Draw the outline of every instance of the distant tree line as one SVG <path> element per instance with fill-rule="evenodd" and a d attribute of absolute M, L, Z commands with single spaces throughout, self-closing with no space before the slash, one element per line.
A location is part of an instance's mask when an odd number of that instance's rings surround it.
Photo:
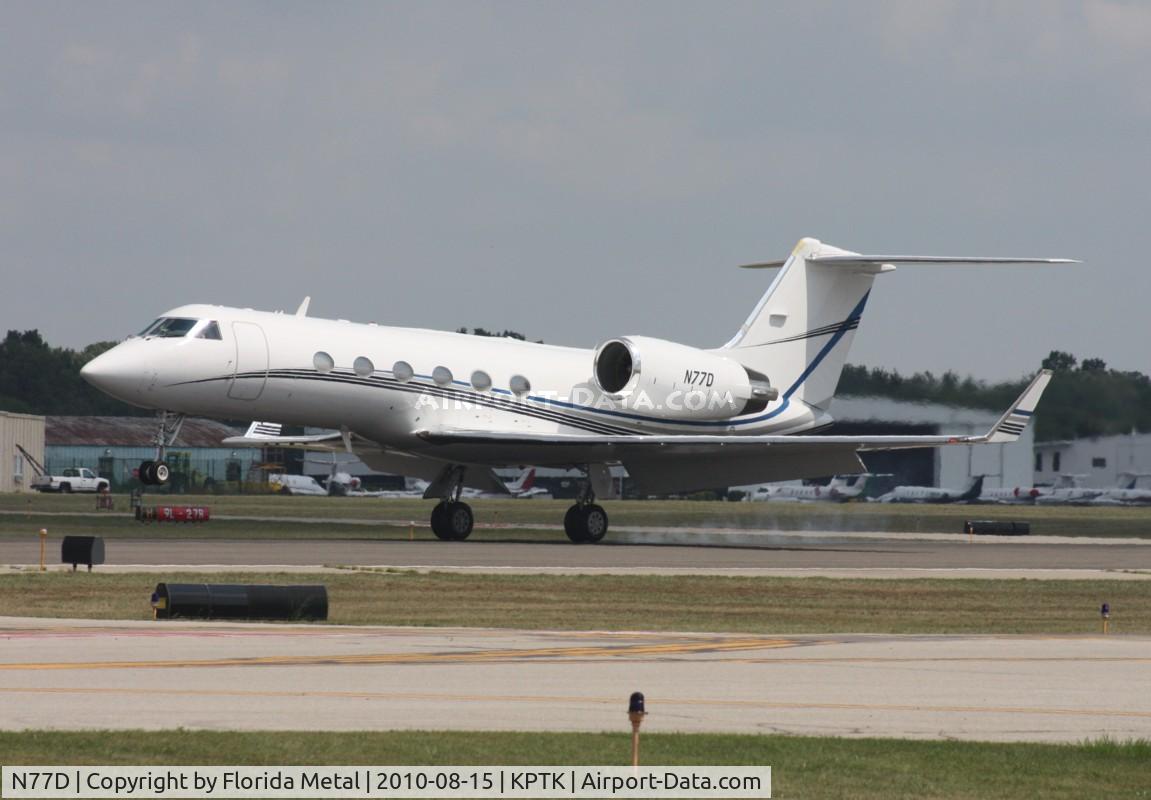
<path fill-rule="evenodd" d="M 1044 441 L 1126 433 L 1133 431 L 1151 432 L 1151 379 L 1142 373 L 1111 370 L 1101 358 L 1086 358 L 1080 361 L 1070 353 L 1054 350 L 1042 364 L 1057 373 L 1044 396 L 1037 419 L 1036 439 Z M 151 412 L 122 403 L 93 388 L 79 377 L 82 365 L 114 346 L 115 342 L 97 342 L 78 351 L 48 345 L 37 330 L 9 331 L 0 346 L 0 410 L 48 415 L 145 415 Z M 938 376 L 926 371 L 905 376 L 894 370 L 846 365 L 838 390 L 845 395 L 890 397 L 899 400 L 998 410 L 1005 409 L 1020 393 L 1030 378 L 991 384 L 948 371 Z M 507 330 L 496 332 L 473 327 L 471 334 L 526 340 L 522 334 Z"/>
<path fill-rule="evenodd" d="M 1108 369 L 1101 358 L 1086 358 L 1080 361 L 1073 354 L 1053 350 L 1043 362 L 1043 367 L 1055 371 L 1055 376 L 1044 395 L 1036 419 L 1036 440 L 1045 441 L 1151 431 L 1151 379 L 1139 372 Z M 846 365 L 838 388 L 843 395 L 878 396 L 910 401 L 979 408 L 998 411 L 1006 408 L 1026 386 L 1031 376 L 1014 381 L 987 383 L 946 371 L 939 377 L 928 371 L 905 376 L 893 370 Z"/>

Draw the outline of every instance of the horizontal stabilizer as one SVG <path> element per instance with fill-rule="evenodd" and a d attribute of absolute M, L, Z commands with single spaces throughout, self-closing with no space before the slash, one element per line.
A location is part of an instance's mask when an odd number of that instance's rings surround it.
<path fill-rule="evenodd" d="M 866 266 L 888 264 L 1073 264 L 1082 262 L 1072 259 L 1050 258 L 982 257 L 957 257 L 894 255 L 838 255 L 816 256 L 807 259 L 809 263 L 849 266 Z"/>
<path fill-rule="evenodd" d="M 852 254 L 842 255 L 811 256 L 805 260 L 810 264 L 850 266 L 875 266 L 887 264 L 913 264 L 928 265 L 933 264 L 950 265 L 973 264 L 1077 264 L 1082 262 L 1074 259 L 1056 258 L 981 257 L 912 256 L 908 255 L 867 255 Z M 783 259 L 739 265 L 744 269 L 766 269 L 783 267 L 787 260 Z"/>

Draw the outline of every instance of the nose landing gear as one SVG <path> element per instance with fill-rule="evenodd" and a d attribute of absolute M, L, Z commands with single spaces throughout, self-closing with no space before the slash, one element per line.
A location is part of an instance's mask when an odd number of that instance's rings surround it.
<path fill-rule="evenodd" d="M 164 460 L 167 447 L 172 446 L 177 438 L 185 418 L 185 414 L 171 414 L 165 411 L 160 411 L 157 416 L 158 429 L 154 440 L 156 445 L 156 460 L 144 460 L 140 465 L 138 473 L 141 484 L 158 486 L 167 484 L 170 478 L 170 468 Z"/>

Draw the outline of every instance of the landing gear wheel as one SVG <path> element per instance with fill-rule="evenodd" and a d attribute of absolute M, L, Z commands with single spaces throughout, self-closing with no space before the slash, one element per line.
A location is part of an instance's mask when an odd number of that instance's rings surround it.
<path fill-rule="evenodd" d="M 470 507 L 465 503 L 456 501 L 448 504 L 447 516 L 449 529 L 453 540 L 462 541 L 468 538 L 473 529 L 474 517 Z"/>
<path fill-rule="evenodd" d="M 592 504 L 571 506 L 565 514 L 564 523 L 565 532 L 571 541 L 577 543 L 593 543 L 601 541 L 606 535 L 608 528 L 608 516 L 602 507 L 596 504 Z"/>
<path fill-rule="evenodd" d="M 154 485 L 155 481 L 155 461 L 142 461 L 138 470 L 138 477 L 142 484 L 147 485 Z"/>
<path fill-rule="evenodd" d="M 586 541 L 593 543 L 601 542 L 608 531 L 608 517 L 604 509 L 595 503 L 584 508 L 584 516 Z"/>
<path fill-rule="evenodd" d="M 170 470 L 168 465 L 163 461 L 159 461 L 154 463 L 152 474 L 155 485 L 164 485 L 168 483 L 170 476 Z"/>
<path fill-rule="evenodd" d="M 430 524 L 433 532 L 438 539 L 446 541 L 451 540 L 450 532 L 446 523 L 446 502 L 441 502 L 434 507 L 431 516 Z"/>
<path fill-rule="evenodd" d="M 569 539 L 574 543 L 582 543 L 587 541 L 586 534 L 586 525 L 584 521 L 584 515 L 585 507 L 580 505 L 573 505 L 567 511 L 564 518 L 564 526 L 565 532 Z"/>
<path fill-rule="evenodd" d="M 465 503 L 457 501 L 446 501 L 438 504 L 433 510 L 431 517 L 431 525 L 433 532 L 439 540 L 450 541 L 461 541 L 467 539 L 472 531 L 474 524 L 474 516 L 469 506 Z"/>

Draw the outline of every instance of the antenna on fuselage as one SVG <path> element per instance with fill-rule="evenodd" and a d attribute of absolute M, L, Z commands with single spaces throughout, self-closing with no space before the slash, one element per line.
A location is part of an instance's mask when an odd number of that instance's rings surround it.
<path fill-rule="evenodd" d="M 306 317 L 308 309 L 311 300 L 310 296 L 306 296 L 301 303 L 295 313 L 295 316 L 300 317 Z"/>

